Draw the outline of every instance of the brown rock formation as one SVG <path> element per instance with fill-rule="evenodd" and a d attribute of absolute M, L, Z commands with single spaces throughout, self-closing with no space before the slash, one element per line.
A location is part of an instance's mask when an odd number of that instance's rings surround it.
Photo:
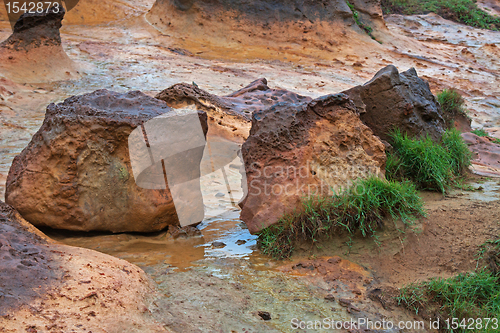
<path fill-rule="evenodd" d="M 67 0 L 65 1 L 68 11 L 63 24 L 90 25 L 105 24 L 126 18 L 130 18 L 138 14 L 133 6 L 124 1 L 106 0 Z M 69 6 L 72 6 L 70 11 Z"/>
<path fill-rule="evenodd" d="M 247 86 L 227 96 L 219 96 L 213 95 L 193 85 L 183 83 L 175 85 L 164 90 L 155 96 L 157 98 L 166 102 L 170 107 L 177 108 L 182 108 L 191 107 L 199 110 L 204 111 L 208 114 L 209 128 L 208 137 L 221 137 L 234 142 L 243 143 L 248 136 L 250 129 L 251 116 L 254 112 L 268 108 L 278 103 L 298 103 L 310 101 L 311 98 L 280 89 L 272 89 L 267 86 L 267 81 L 264 77 L 252 82 Z"/>
<path fill-rule="evenodd" d="M 331 60 L 331 53 L 343 48 L 347 49 L 359 43 L 378 45 L 356 24 L 351 11 L 345 0 L 313 1 L 315 0 L 297 1 L 288 0 L 280 1 L 253 0 L 249 1 L 223 0 L 208 1 L 204 0 L 157 0 L 147 16 L 148 21 L 162 32 L 175 37 L 183 38 L 182 46 L 189 49 L 199 45 L 218 54 L 229 54 L 233 58 L 240 58 L 282 59 L 285 53 L 291 56 L 301 54 L 315 55 L 320 51 L 330 52 L 329 56 Z M 371 21 L 375 11 L 376 2 L 365 7 L 365 1 L 357 1 L 367 14 L 362 15 L 365 25 L 376 27 Z"/>
<path fill-rule="evenodd" d="M 358 14 L 358 18 L 361 24 L 364 24 L 372 28 L 376 36 L 378 30 L 385 30 L 385 24 L 383 18 L 383 14 L 381 4 L 381 0 L 349 0 L 349 1 L 357 12 Z"/>
<path fill-rule="evenodd" d="M 61 21 L 63 20 L 65 12 L 64 8 L 57 9 L 53 7 L 45 13 L 27 13 L 22 15 L 16 22 L 14 26 L 13 33 L 8 39 L 0 44 L 1 47 L 14 49 L 17 51 L 23 50 L 28 51 L 33 48 L 37 48 L 41 46 L 61 46 L 61 39 L 59 30 L 62 26 Z"/>
<path fill-rule="evenodd" d="M 122 94 L 99 89 L 93 93 L 72 97 L 57 105 L 52 104 L 47 107 L 46 116 L 43 124 L 30 143 L 14 160 L 7 178 L 6 193 L 6 202 L 12 205 L 29 221 L 35 225 L 72 230 L 106 230 L 114 232 L 123 232 L 127 231 L 146 232 L 161 230 L 167 226 L 179 223 L 171 192 L 172 182 L 184 182 L 199 177 L 199 166 L 204 147 L 198 148 L 176 155 L 164 163 L 155 155 L 155 164 L 151 163 L 148 147 L 129 146 L 129 135 L 139 126 L 160 115 L 176 119 L 176 114 L 162 101 L 149 97 L 138 91 Z M 191 204 L 203 207 L 199 183 L 193 183 L 194 189 L 183 197 Z M 179 165 L 183 172 L 174 171 L 166 186 L 162 164 L 169 170 L 169 164 Z M 140 176 L 135 179 L 129 153 L 133 150 L 136 155 Z M 205 113 L 197 112 L 204 135 L 207 130 Z M 199 222 L 203 217 L 203 211 L 192 210 L 192 218 Z M 160 174 L 163 187 L 156 187 L 154 176 Z M 162 133 L 151 132 L 149 139 L 152 147 L 157 133 L 161 137 Z M 198 170 L 180 162 L 194 165 Z M 151 167 L 145 169 L 142 161 Z M 167 142 L 162 148 L 170 149 Z"/>
<path fill-rule="evenodd" d="M 474 173 L 489 177 L 491 176 L 496 177 L 500 177 L 500 145 L 492 142 L 488 137 L 480 137 L 472 133 L 462 133 L 462 137 L 469 147 L 469 149 L 475 154 L 472 161 Z"/>
<path fill-rule="evenodd" d="M 61 45 L 61 39 L 59 31 L 65 12 L 64 8 L 60 8 L 53 7 L 41 13 L 26 13 L 20 16 L 14 26 L 13 33 L 9 38 L 0 44 L 0 73 L 15 81 L 24 83 L 31 82 L 43 82 L 72 79 L 78 77 L 76 70 L 72 62 L 64 51 Z"/>
<path fill-rule="evenodd" d="M 331 194 L 331 189 L 337 191 L 347 188 L 352 180 L 372 174 L 383 174 L 386 159 L 384 146 L 368 127 L 361 122 L 354 105 L 345 94 L 325 96 L 307 103 L 297 104 L 278 104 L 268 109 L 253 114 L 252 127 L 248 140 L 243 144 L 242 151 L 247 174 L 248 195 L 242 203 L 241 218 L 247 225 L 251 233 L 255 233 L 268 226 L 276 223 L 283 214 L 292 212 L 300 206 L 301 199 L 305 196 Z"/>
<path fill-rule="evenodd" d="M 400 74 L 395 66 L 389 65 L 378 72 L 373 79 L 362 86 L 358 86 L 344 92 L 353 100 L 360 113 L 361 120 L 378 136 L 383 140 L 390 141 L 389 134 L 395 127 L 411 136 L 420 136 L 428 134 L 435 140 L 439 141 L 442 133 L 446 127 L 442 114 L 441 107 L 430 90 L 428 82 L 418 77 L 414 68 Z"/>
<path fill-rule="evenodd" d="M 158 295 L 153 282 L 149 278 L 140 268 L 127 262 L 95 251 L 58 244 L 49 239 L 22 218 L 12 207 L 0 201 L 0 291 L 0 332 L 71 332 L 77 327 L 96 332 L 105 331 L 150 332 L 170 332 L 162 323 L 163 318 L 155 319 L 151 313 L 157 312 L 168 318 L 168 313 L 153 304 Z"/>

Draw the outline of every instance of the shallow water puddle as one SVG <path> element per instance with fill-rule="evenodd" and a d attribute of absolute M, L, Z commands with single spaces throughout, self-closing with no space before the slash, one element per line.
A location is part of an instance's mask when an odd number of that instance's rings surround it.
<path fill-rule="evenodd" d="M 500 200 L 500 178 L 490 178 L 485 181 L 480 183 L 474 183 L 470 184 L 474 190 L 472 191 L 464 191 L 457 189 L 451 190 L 449 197 L 462 197 L 471 200 L 483 201 L 488 202 Z"/>
<path fill-rule="evenodd" d="M 183 270 L 195 265 L 197 261 L 207 258 L 243 258 L 252 255 L 255 248 L 257 236 L 251 235 L 238 218 L 239 211 L 233 210 L 218 218 L 204 221 L 198 227 L 202 235 L 185 238 L 181 236 L 174 240 L 166 231 L 149 235 L 145 234 L 110 234 L 94 233 L 72 232 L 48 229 L 44 230 L 47 235 L 56 240 L 69 245 L 88 248 L 124 259 L 143 268 L 159 264 L 166 264 L 179 270 Z"/>

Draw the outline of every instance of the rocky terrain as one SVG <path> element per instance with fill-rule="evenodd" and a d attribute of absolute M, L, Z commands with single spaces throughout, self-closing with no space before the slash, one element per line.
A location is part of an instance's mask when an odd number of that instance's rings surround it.
<path fill-rule="evenodd" d="M 500 140 L 500 32 L 467 27 L 432 14 L 411 16 L 383 15 L 378 1 L 354 0 L 305 1 L 301 2 L 158 0 L 65 1 L 66 12 L 22 16 L 14 25 L 0 5 L 0 170 L 0 209 L 0 332 L 290 332 L 292 319 L 317 320 L 328 317 L 341 322 L 362 318 L 411 321 L 422 319 L 397 306 L 392 297 L 403 284 L 435 276 L 448 277 L 477 266 L 477 252 L 483 242 L 498 236 L 500 152 L 493 140 L 470 133 L 461 134 L 476 154 L 468 184 L 477 191 L 454 190 L 446 195 L 422 192 L 429 213 L 402 236 L 392 225 L 380 231 L 380 245 L 359 238 L 348 248 L 346 236 L 338 236 L 320 247 L 301 244 L 290 261 L 274 261 L 257 250 L 255 233 L 297 207 L 302 195 L 298 192 L 252 196 L 252 188 L 262 191 L 275 185 L 342 186 L 353 179 L 375 173 L 384 176 L 388 131 L 395 126 L 416 137 L 427 133 L 437 140 L 448 124 L 433 94 L 445 88 L 456 88 L 464 96 L 474 129 L 481 128 Z M 154 134 L 157 119 L 173 124 L 171 142 Z M 195 115 L 199 141 L 184 139 L 189 115 Z M 169 161 L 159 144 L 188 141 Z M 282 168 L 307 169 L 307 176 L 289 176 L 279 172 Z M 493 14 L 500 9 L 498 1 L 478 1 Z M 159 154 L 151 166 L 146 152 Z M 136 150 L 128 138 L 137 134 Z M 180 157 L 186 168 L 175 169 Z"/>

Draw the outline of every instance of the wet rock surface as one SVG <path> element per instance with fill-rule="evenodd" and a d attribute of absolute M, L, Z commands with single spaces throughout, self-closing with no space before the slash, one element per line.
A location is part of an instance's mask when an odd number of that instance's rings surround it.
<path fill-rule="evenodd" d="M 439 141 L 442 133 L 446 128 L 441 109 L 439 104 L 430 90 L 429 85 L 426 81 L 418 77 L 416 70 L 412 68 L 405 72 L 400 73 L 395 66 L 389 65 L 378 72 L 373 79 L 363 85 L 355 87 L 344 92 L 353 100 L 360 113 L 361 120 L 373 130 L 374 134 L 386 141 L 390 141 L 390 132 L 396 128 L 406 133 L 410 136 L 415 137 L 430 135 L 434 140 Z"/>
<path fill-rule="evenodd" d="M 296 104 L 278 104 L 269 109 L 254 113 L 252 121 L 252 127 L 249 138 L 242 146 L 242 151 L 247 177 L 248 194 L 241 204 L 242 208 L 241 218 L 248 226 L 251 233 L 255 233 L 268 226 L 276 223 L 284 213 L 290 213 L 299 207 L 302 199 L 314 195 L 331 195 L 331 190 L 338 191 L 347 188 L 354 179 L 375 174 L 383 175 L 385 167 L 385 147 L 367 126 L 361 122 L 354 105 L 345 94 L 338 94 L 321 97 L 308 103 Z"/>
<path fill-rule="evenodd" d="M 145 232 L 161 230 L 167 226 L 178 224 L 175 206 L 169 188 L 152 189 L 138 186 L 132 170 L 129 141 L 129 136 L 132 131 L 154 117 L 162 115 L 176 117 L 164 102 L 137 91 L 122 94 L 105 90 L 100 90 L 89 94 L 71 97 L 62 103 L 49 105 L 43 125 L 35 135 L 30 143 L 14 160 L 7 178 L 6 201 L 11 204 L 29 221 L 37 226 L 49 226 L 53 228 L 84 231 L 95 230 L 118 232 L 130 231 Z M 206 115 L 198 111 L 198 116 L 206 134 Z M 198 160 L 198 174 L 202 151 L 190 157 Z M 200 197 L 195 190 L 190 197 L 193 202 Z M 147 155 L 147 149 L 144 145 L 143 153 Z M 158 167 L 158 162 L 151 167 Z"/>
<path fill-rule="evenodd" d="M 5 332 L 38 332 L 68 332 L 76 329 L 90 331 L 124 330 L 132 332 L 171 332 L 164 326 L 160 315 L 158 321 L 152 316 L 150 311 L 160 313 L 167 320 L 169 314 L 152 304 L 158 294 L 153 283 L 140 268 L 127 262 L 95 251 L 58 244 L 51 240 L 27 222 L 10 205 L 0 202 L 0 272 L 0 331 Z"/>
<path fill-rule="evenodd" d="M 205 91 L 193 84 L 189 84 L 183 83 L 172 86 L 159 93 L 155 97 L 166 102 L 172 108 L 193 107 L 199 110 L 204 111 L 208 114 L 209 124 L 209 136 L 218 136 L 241 143 L 247 138 L 249 133 L 252 114 L 257 111 L 265 109 L 279 103 L 298 103 L 310 101 L 311 98 L 281 89 L 270 89 L 265 78 L 261 78 L 252 82 L 244 88 L 225 96 L 218 96 Z"/>
<path fill-rule="evenodd" d="M 500 177 L 500 145 L 493 142 L 487 137 L 480 137 L 472 133 L 462 133 L 462 137 L 469 147 L 469 148 L 474 154 L 472 162 L 473 166 L 472 167 L 474 173 L 485 176 Z"/>

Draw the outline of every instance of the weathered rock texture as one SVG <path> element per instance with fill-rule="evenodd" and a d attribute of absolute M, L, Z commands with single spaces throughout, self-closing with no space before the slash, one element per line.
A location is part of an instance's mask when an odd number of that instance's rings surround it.
<path fill-rule="evenodd" d="M 496 177 L 500 177 L 500 145 L 492 142 L 488 137 L 480 137 L 472 133 L 462 133 L 462 137 L 469 147 L 469 148 L 474 154 L 472 162 L 473 165 L 472 170 L 477 174 L 490 177 L 491 176 Z"/>
<path fill-rule="evenodd" d="M 18 51 L 21 50 L 28 51 L 28 50 L 42 46 L 56 46 L 61 45 L 61 39 L 59 30 L 62 25 L 62 21 L 66 12 L 63 7 L 56 9 L 55 7 L 51 7 L 48 12 L 38 13 L 26 13 L 20 16 L 13 28 L 13 34 L 5 41 L 0 44 L 1 47 L 5 47 L 12 48 Z"/>
<path fill-rule="evenodd" d="M 267 81 L 264 77 L 252 82 L 247 86 L 237 91 L 226 96 L 219 96 L 213 95 L 201 89 L 194 85 L 182 83 L 168 88 L 159 93 L 155 97 L 164 101 L 171 107 L 176 108 L 186 108 L 190 107 L 199 110 L 204 111 L 208 114 L 209 128 L 208 135 L 222 137 L 229 140 L 241 143 L 247 138 L 250 130 L 251 118 L 254 112 L 268 108 L 278 103 L 298 103 L 310 101 L 310 97 L 303 96 L 281 89 L 272 89 L 267 86 Z"/>
<path fill-rule="evenodd" d="M 147 19 L 155 27 L 164 33 L 185 39 L 182 46 L 188 48 L 198 42 L 208 49 L 216 49 L 217 54 L 237 51 L 244 58 L 275 58 L 284 52 L 292 54 L 313 54 L 319 50 L 335 53 L 339 48 L 348 48 L 355 44 L 354 39 L 378 46 L 356 23 L 351 10 L 345 0 L 335 0 L 317 1 L 313 0 L 299 1 L 292 0 L 274 1 L 253 0 L 249 1 L 227 0 L 157 0 L 147 15 Z M 365 1 L 358 1 L 362 9 L 368 13 L 363 16 L 364 24 L 374 27 L 371 23 L 376 4 L 371 4 L 365 8 Z M 352 44 L 346 47 L 348 40 Z M 236 59 L 239 54 L 232 54 Z"/>
<path fill-rule="evenodd" d="M 377 35 L 378 31 L 382 31 L 386 29 L 385 23 L 383 18 L 383 14 L 381 4 L 381 0 L 349 0 L 349 1 L 357 12 L 360 23 L 368 26 L 372 28 L 375 36 L 378 37 Z"/>
<path fill-rule="evenodd" d="M 7 178 L 6 193 L 6 202 L 15 207 L 33 225 L 73 230 L 105 230 L 115 232 L 145 232 L 161 230 L 169 225 L 179 224 L 170 189 L 150 189 L 138 187 L 134 178 L 129 154 L 128 137 L 134 129 L 153 118 L 171 111 L 165 103 L 137 91 L 123 94 L 99 89 L 93 93 L 72 97 L 57 105 L 48 105 L 44 123 L 28 145 L 14 160 Z M 201 197 L 198 185 L 198 192 L 190 194 L 189 200 L 200 203 Z M 206 114 L 197 112 L 206 135 Z M 201 160 L 202 149 L 197 155 Z"/>
<path fill-rule="evenodd" d="M 67 0 L 65 1 L 68 11 L 63 24 L 89 25 L 102 24 L 108 24 L 114 21 L 121 20 L 125 18 L 131 19 L 135 16 L 140 15 L 134 7 L 134 5 L 141 5 L 136 2 L 133 6 L 128 3 L 123 1 L 109 0 Z M 69 9 L 68 5 L 72 5 L 71 10 Z"/>
<path fill-rule="evenodd" d="M 44 82 L 70 79 L 78 77 L 77 72 L 74 65 L 64 51 L 61 45 L 61 39 L 59 30 L 62 25 L 61 22 L 65 13 L 63 6 L 58 9 L 52 6 L 49 10 L 41 13 L 26 13 L 20 16 L 14 26 L 12 35 L 6 40 L 0 43 L 0 73 L 13 80 L 19 82 Z"/>
<path fill-rule="evenodd" d="M 8 21 L 9 19 L 7 11 L 5 7 L 6 6 L 0 6 L 0 21 Z"/>
<path fill-rule="evenodd" d="M 60 0 L 56 2 L 63 3 L 67 13 L 66 14 L 64 20 L 64 24 L 67 25 L 75 24 L 80 25 L 108 24 L 108 23 L 126 18 L 130 18 L 142 14 L 137 12 L 136 8 L 125 2 L 112 0 Z M 12 12 L 8 15 L 5 6 L 0 6 L 0 21 L 11 21 L 12 28 L 22 12 L 16 14 Z M 12 7 L 12 2 L 17 2 L 20 8 L 24 3 L 34 2 L 31 0 L 10 1 Z M 145 4 L 137 3 L 133 5 L 137 5 L 140 6 Z"/>
<path fill-rule="evenodd" d="M 292 212 L 299 207 L 303 196 L 331 194 L 331 190 L 338 191 L 347 188 L 352 180 L 372 174 L 383 175 L 385 167 L 385 147 L 369 128 L 361 122 L 354 105 L 345 94 L 325 96 L 307 103 L 297 104 L 278 104 L 268 109 L 254 113 L 252 121 L 252 128 L 248 140 L 243 144 L 242 151 L 246 169 L 248 194 L 242 203 L 241 218 L 247 225 L 251 233 L 255 233 L 268 226 L 276 223 L 283 214 Z"/>
<path fill-rule="evenodd" d="M 353 100 L 360 113 L 361 120 L 378 136 L 383 140 L 390 141 L 389 133 L 396 128 L 414 137 L 429 134 L 434 140 L 439 141 L 442 133 L 446 128 L 445 122 L 442 115 L 441 107 L 430 90 L 428 82 L 418 77 L 414 67 L 400 74 L 395 66 L 389 65 L 378 72 L 373 79 L 362 86 L 358 86 L 344 92 Z"/>
<path fill-rule="evenodd" d="M 153 304 L 158 295 L 153 283 L 140 268 L 125 261 L 94 251 L 54 243 L 22 218 L 12 207 L 0 201 L 0 291 L 0 332 L 67 332 L 74 331 L 115 332 L 119 331 L 134 332 L 171 332 L 162 325 L 162 318 L 155 319 L 151 313 L 160 313 L 168 319 L 169 314 Z"/>

